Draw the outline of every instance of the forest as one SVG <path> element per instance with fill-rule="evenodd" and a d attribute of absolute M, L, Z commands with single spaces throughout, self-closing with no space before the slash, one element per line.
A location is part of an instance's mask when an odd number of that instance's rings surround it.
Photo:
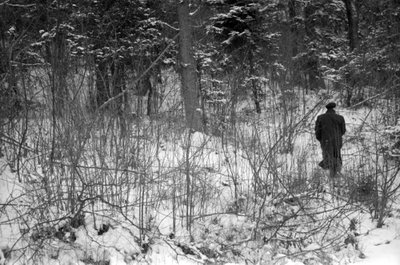
<path fill-rule="evenodd" d="M 400 244 L 400 146 L 400 2 L 396 0 L 64 0 L 0 0 L 0 264 L 83 264 L 106 265 L 159 264 L 214 264 L 343 265 L 364 261 L 374 246 Z M 315 118 L 325 111 L 325 104 L 336 101 L 338 111 L 346 120 L 340 185 L 333 188 L 327 172 L 317 166 L 323 155 L 314 134 Z"/>

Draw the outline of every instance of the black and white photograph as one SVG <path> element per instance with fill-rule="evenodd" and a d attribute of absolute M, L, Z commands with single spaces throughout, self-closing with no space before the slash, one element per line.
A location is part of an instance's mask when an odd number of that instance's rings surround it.
<path fill-rule="evenodd" d="M 0 265 L 400 265 L 400 0 L 0 0 Z"/>

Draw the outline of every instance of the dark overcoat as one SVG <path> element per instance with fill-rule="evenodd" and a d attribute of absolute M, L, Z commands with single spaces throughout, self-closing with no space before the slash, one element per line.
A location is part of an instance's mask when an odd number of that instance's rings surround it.
<path fill-rule="evenodd" d="M 321 145 L 323 156 L 323 160 L 320 164 L 321 167 L 325 169 L 330 169 L 336 172 L 340 169 L 342 162 L 341 155 L 342 141 L 342 137 L 346 131 L 345 121 L 343 116 L 339 115 L 332 109 L 328 109 L 326 113 L 318 116 L 316 121 L 315 130 L 315 135 L 317 139 Z"/>

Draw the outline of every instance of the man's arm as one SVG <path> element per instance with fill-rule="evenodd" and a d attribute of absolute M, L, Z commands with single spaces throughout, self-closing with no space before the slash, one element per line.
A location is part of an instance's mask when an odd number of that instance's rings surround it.
<path fill-rule="evenodd" d="M 344 118 L 342 116 L 341 121 L 342 119 L 341 124 L 341 135 L 344 135 L 346 131 L 346 126 Z"/>
<path fill-rule="evenodd" d="M 320 141 L 321 141 L 321 126 L 320 119 L 318 116 L 316 121 L 315 128 L 315 135 L 317 140 Z"/>

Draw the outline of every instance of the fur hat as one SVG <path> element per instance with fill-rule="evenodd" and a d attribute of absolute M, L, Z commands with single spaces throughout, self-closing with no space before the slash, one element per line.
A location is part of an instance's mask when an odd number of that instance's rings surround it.
<path fill-rule="evenodd" d="M 327 104 L 326 107 L 327 109 L 331 109 L 336 107 L 336 103 L 335 102 L 331 102 Z"/>

